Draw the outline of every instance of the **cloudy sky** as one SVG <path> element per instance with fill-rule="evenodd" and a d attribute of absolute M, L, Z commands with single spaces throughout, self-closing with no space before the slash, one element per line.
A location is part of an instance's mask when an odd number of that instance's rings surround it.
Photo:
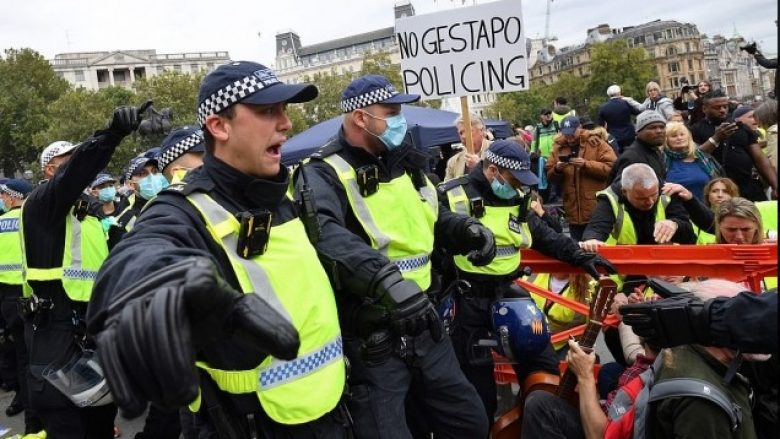
<path fill-rule="evenodd" d="M 145 0 L 123 1 L 69 0 L 65 1 L 37 0 L 1 0 L 3 12 L 0 16 L 0 48 L 31 47 L 51 59 L 56 53 L 129 49 L 156 49 L 158 53 L 227 50 L 232 59 L 249 59 L 271 64 L 274 57 L 274 35 L 279 32 L 292 29 L 298 33 L 304 45 L 312 44 L 393 25 L 393 5 L 408 0 L 187 0 Z M 778 7 L 776 0 L 641 0 L 555 0 L 552 4 L 551 34 L 557 36 L 559 47 L 583 42 L 587 29 L 605 22 L 613 27 L 631 26 L 658 19 L 668 19 L 697 24 L 700 32 L 730 36 L 736 31 L 747 39 L 757 41 L 766 53 L 777 53 L 777 26 Z M 521 0 L 527 37 L 541 37 L 544 32 L 546 0 Z M 429 13 L 461 6 L 462 0 L 411 0 L 418 14 Z M 467 6 L 474 2 L 466 0 Z"/>

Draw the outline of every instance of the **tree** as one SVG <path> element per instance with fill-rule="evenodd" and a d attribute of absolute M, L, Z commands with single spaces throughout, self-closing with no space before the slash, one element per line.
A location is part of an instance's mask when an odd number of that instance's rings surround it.
<path fill-rule="evenodd" d="M 310 128 L 306 118 L 302 105 L 298 104 L 291 104 L 287 106 L 287 114 L 292 124 L 292 128 L 288 131 L 287 135 L 291 136 Z"/>
<path fill-rule="evenodd" d="M 5 175 L 12 176 L 19 170 L 23 170 L 26 164 L 34 160 L 39 151 L 33 141 L 34 135 L 39 131 L 46 128 L 48 105 L 69 89 L 69 84 L 55 74 L 51 66 L 39 53 L 27 48 L 21 49 L 6 49 L 4 58 L 0 57 L 0 167 Z"/>
<path fill-rule="evenodd" d="M 358 76 L 363 76 L 371 74 L 381 75 L 387 78 L 397 90 L 404 90 L 404 84 L 401 75 L 400 65 L 392 64 L 389 55 L 383 51 L 372 53 L 368 53 L 364 56 L 360 71 Z"/>
<path fill-rule="evenodd" d="M 200 85 L 204 76 L 204 72 L 192 74 L 187 74 L 174 71 L 166 71 L 155 76 L 144 78 L 135 83 L 134 87 L 139 101 L 136 105 L 140 105 L 143 101 L 150 99 L 154 101 L 154 107 L 158 109 L 171 108 L 174 126 L 188 125 L 196 123 L 197 117 L 198 95 Z"/>
<path fill-rule="evenodd" d="M 504 120 L 515 123 L 519 126 L 532 125 L 538 122 L 539 118 L 538 116 L 543 108 L 549 108 L 551 99 L 548 86 L 536 86 L 524 91 L 501 93 L 497 95 L 496 102 L 490 106 L 485 110 L 485 114 L 489 117 Z"/>
<path fill-rule="evenodd" d="M 656 70 L 652 61 L 648 56 L 646 50 L 640 47 L 628 48 L 626 40 L 617 39 L 594 45 L 590 49 L 590 74 L 587 85 L 587 94 L 591 100 L 589 107 L 592 114 L 597 113 L 598 107 L 607 100 L 606 91 L 610 85 L 617 84 L 621 87 L 624 96 L 632 96 L 641 102 L 645 92 L 645 86 L 656 74 Z"/>
<path fill-rule="evenodd" d="M 79 142 L 90 136 L 97 130 L 105 128 L 112 114 L 114 108 L 124 105 L 137 105 L 138 98 L 133 91 L 120 87 L 107 87 L 96 92 L 81 88 L 68 91 L 50 105 L 47 128 L 35 135 L 35 143 L 45 145 L 58 140 L 65 140 L 73 142 Z M 147 149 L 141 140 L 134 135 L 126 137 L 116 151 L 108 168 L 109 172 L 116 175 L 130 158 Z"/>
<path fill-rule="evenodd" d="M 311 126 L 342 114 L 340 105 L 342 93 L 352 79 L 343 75 L 338 75 L 334 69 L 329 73 L 317 73 L 310 78 L 306 76 L 303 82 L 311 83 L 317 86 L 319 90 L 319 94 L 317 99 L 302 104 L 303 111 L 305 115 L 307 126 Z"/>

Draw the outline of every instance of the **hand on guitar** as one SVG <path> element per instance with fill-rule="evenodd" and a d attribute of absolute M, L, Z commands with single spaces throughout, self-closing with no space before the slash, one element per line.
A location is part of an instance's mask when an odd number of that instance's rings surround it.
<path fill-rule="evenodd" d="M 580 386 L 587 385 L 583 383 L 590 383 L 594 381 L 593 368 L 596 360 L 595 353 L 592 349 L 582 348 L 579 345 L 576 340 L 570 339 L 568 341 L 569 349 L 566 360 L 568 364 L 568 367 L 576 376 Z"/>

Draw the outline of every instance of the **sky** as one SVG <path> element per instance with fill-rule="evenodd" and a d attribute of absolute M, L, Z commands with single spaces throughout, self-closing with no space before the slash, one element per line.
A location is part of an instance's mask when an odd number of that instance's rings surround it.
<path fill-rule="evenodd" d="M 409 0 L 187 0 L 136 0 L 130 1 L 96 0 L 0 0 L 3 12 L 0 16 L 0 49 L 31 47 L 51 60 L 56 53 L 140 49 L 156 49 L 158 54 L 205 51 L 228 51 L 232 60 L 253 60 L 272 66 L 275 56 L 275 34 L 293 29 L 300 37 L 304 46 L 394 25 L 393 4 Z M 674 20 L 696 24 L 700 32 L 712 35 L 719 34 L 729 37 L 736 31 L 748 40 L 755 40 L 766 54 L 777 53 L 777 25 L 778 8 L 776 0 L 646 0 L 638 1 L 608 0 L 554 0 L 551 4 L 550 34 L 559 38 L 555 45 L 559 48 L 584 42 L 587 29 L 607 22 L 612 28 L 636 25 L 658 19 Z M 544 33 L 546 0 L 516 0 L 521 7 L 527 37 L 542 37 Z M 463 0 L 411 0 L 417 14 L 432 13 L 456 7 L 464 7 Z M 465 0 L 465 7 L 472 5 L 474 0 Z"/>

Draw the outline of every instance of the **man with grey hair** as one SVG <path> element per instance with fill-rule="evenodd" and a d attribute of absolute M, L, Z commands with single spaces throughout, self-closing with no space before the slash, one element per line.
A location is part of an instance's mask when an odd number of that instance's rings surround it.
<path fill-rule="evenodd" d="M 454 150 L 460 149 L 460 152 L 451 157 L 447 162 L 445 177 L 445 181 L 460 177 L 473 170 L 482 159 L 484 154 L 492 142 L 486 138 L 485 131 L 485 126 L 483 120 L 477 116 L 471 113 L 470 120 L 472 139 L 472 148 L 470 153 L 466 145 L 467 139 L 462 116 L 457 118 L 454 123 L 462 142 L 453 146 Z"/>
<path fill-rule="evenodd" d="M 609 100 L 599 108 L 598 119 L 598 124 L 605 127 L 608 132 L 616 138 L 619 148 L 618 153 L 622 152 L 624 148 L 628 147 L 634 140 L 636 135 L 631 119 L 632 115 L 638 115 L 641 111 L 641 104 L 629 97 L 623 97 L 621 87 L 613 83 L 607 90 Z"/>
<path fill-rule="evenodd" d="M 626 167 L 622 172 L 620 181 L 614 183 L 606 189 L 597 193 L 597 204 L 589 223 L 583 234 L 583 240 L 580 244 L 584 250 L 596 252 L 599 246 L 606 244 L 626 245 L 639 244 L 662 244 L 671 242 L 684 243 L 694 243 L 696 238 L 681 200 L 660 196 L 659 180 L 652 167 L 643 163 L 636 163 Z"/>

